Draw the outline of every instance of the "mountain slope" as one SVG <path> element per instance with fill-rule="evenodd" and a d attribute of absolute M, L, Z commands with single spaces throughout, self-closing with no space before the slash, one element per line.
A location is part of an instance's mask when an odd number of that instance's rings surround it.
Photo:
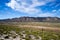
<path fill-rule="evenodd" d="M 60 22 L 60 18 L 56 17 L 19 17 L 21 18 L 16 18 L 8 19 L 0 20 L 0 22 Z"/>

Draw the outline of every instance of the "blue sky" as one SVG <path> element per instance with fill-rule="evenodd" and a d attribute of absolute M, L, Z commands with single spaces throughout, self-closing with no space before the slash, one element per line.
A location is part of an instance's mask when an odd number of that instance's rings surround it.
<path fill-rule="evenodd" d="M 33 17 L 31 16 L 36 17 L 60 17 L 60 0 L 0 0 L 0 19 L 3 19 L 12 18 L 24 16 L 28 16 Z"/>

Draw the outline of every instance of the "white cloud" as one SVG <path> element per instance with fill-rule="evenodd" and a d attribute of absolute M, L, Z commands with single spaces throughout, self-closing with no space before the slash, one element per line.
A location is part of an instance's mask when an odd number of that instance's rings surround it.
<path fill-rule="evenodd" d="M 35 13 L 41 13 L 43 11 L 41 9 L 39 10 L 34 7 L 38 6 L 46 5 L 46 3 L 53 1 L 51 0 L 45 0 L 41 1 L 35 0 L 30 0 L 32 3 L 31 4 L 27 3 L 28 0 L 12 0 L 8 3 L 6 3 L 6 5 L 17 11 L 21 12 L 30 13 L 28 14 L 32 13 L 30 14 Z"/>
<path fill-rule="evenodd" d="M 60 13 L 60 9 L 56 10 L 52 10 L 52 13 L 56 14 Z"/>
<path fill-rule="evenodd" d="M 60 3 L 59 3 L 54 7 L 56 7 L 60 6 Z"/>
<path fill-rule="evenodd" d="M 15 0 L 11 0 L 8 4 L 5 4 L 13 9 L 15 8 L 16 2 Z"/>
<path fill-rule="evenodd" d="M 42 17 L 54 17 L 56 15 L 49 13 L 43 13 L 45 14 L 40 14 L 37 16 Z"/>
<path fill-rule="evenodd" d="M 58 10 L 52 10 L 52 12 L 56 12 Z"/>
<path fill-rule="evenodd" d="M 52 6 L 56 4 L 54 2 L 49 5 L 50 6 Z"/>

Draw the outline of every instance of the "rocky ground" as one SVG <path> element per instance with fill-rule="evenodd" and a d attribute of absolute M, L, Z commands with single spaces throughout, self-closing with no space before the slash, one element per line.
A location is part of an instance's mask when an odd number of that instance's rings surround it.
<path fill-rule="evenodd" d="M 5 31 L 4 34 L 0 34 L 0 40 L 41 40 L 43 39 L 39 36 L 35 37 L 37 36 L 30 34 L 29 35 L 25 33 L 25 31 L 20 32 L 20 34 L 18 34 L 14 31 L 10 31 L 9 34 L 8 33 L 7 35 Z"/>
<path fill-rule="evenodd" d="M 43 30 L 40 26 L 40 29 L 39 26 L 19 26 L 21 25 L 17 26 L 5 25 L 0 25 L 0 40 L 60 40 L 60 29 L 56 30 L 55 31 L 55 27 L 54 30 L 50 29 L 45 30 L 45 27 Z M 37 29 L 37 27 L 38 27 L 38 28 Z M 52 28 L 52 27 L 51 26 L 51 28 Z M 56 29 L 57 29 L 57 28 L 56 27 Z"/>

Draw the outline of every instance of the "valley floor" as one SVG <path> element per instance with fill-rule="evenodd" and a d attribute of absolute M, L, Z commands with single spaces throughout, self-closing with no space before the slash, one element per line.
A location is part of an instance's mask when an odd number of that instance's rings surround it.
<path fill-rule="evenodd" d="M 34 24 L 33 23 L 17 23 L 17 24 L 14 24 L 14 23 L 12 24 L 12 23 L 11 24 L 10 23 L 8 24 L 7 22 L 6 24 L 0 24 L 0 40 L 60 40 L 60 25 L 59 25 L 60 23 L 57 23 L 55 24 L 54 22 L 52 25 L 50 24 L 48 26 L 46 26 L 47 24 L 46 23 L 34 23 Z M 57 26 L 56 27 L 52 27 L 52 25 L 55 26 L 55 25 L 59 25 L 59 27 Z M 37 24 L 39 24 L 37 25 Z M 41 25 L 41 24 L 43 24 Z M 14 25 L 13 25 L 14 24 Z M 43 26 L 42 25 L 43 25 Z M 45 25 L 45 26 L 44 25 Z M 50 27 L 51 26 L 51 27 Z"/>
<path fill-rule="evenodd" d="M 23 27 L 34 28 L 46 30 L 51 30 L 56 31 L 60 31 L 60 28 L 56 27 L 51 27 L 41 26 L 37 26 L 25 25 L 18 25 L 19 27 Z"/>

